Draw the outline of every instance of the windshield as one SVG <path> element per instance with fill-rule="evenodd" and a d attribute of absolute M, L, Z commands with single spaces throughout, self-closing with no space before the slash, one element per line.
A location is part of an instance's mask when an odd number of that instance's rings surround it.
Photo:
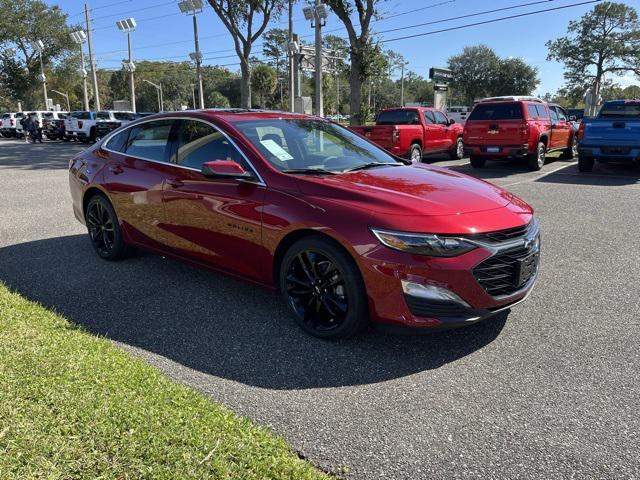
<path fill-rule="evenodd" d="M 108 120 L 111 118 L 109 112 L 99 112 L 96 114 L 96 118 L 102 120 Z"/>
<path fill-rule="evenodd" d="M 2 115 L 2 118 L 11 118 L 11 114 L 10 113 L 6 113 Z"/>
<path fill-rule="evenodd" d="M 340 172 L 374 163 L 399 164 L 392 156 L 344 127 L 326 121 L 307 119 L 270 119 L 266 120 L 246 121 L 235 122 L 234 126 L 252 143 L 275 168 L 281 171 L 292 170 L 314 170 Z"/>
<path fill-rule="evenodd" d="M 640 101 L 635 102 L 619 102 L 605 103 L 601 110 L 599 114 L 600 117 L 640 117 Z"/>
<path fill-rule="evenodd" d="M 91 112 L 85 111 L 75 111 L 70 114 L 71 117 L 81 119 L 91 119 Z"/>
<path fill-rule="evenodd" d="M 520 103 L 481 103 L 476 105 L 469 117 L 468 120 L 486 120 L 490 121 L 497 120 L 505 120 L 522 119 L 523 117 L 521 105 Z"/>
<path fill-rule="evenodd" d="M 418 125 L 420 124 L 418 112 L 415 110 L 386 110 L 379 113 L 376 119 L 376 125 Z"/>
<path fill-rule="evenodd" d="M 47 112 L 43 114 L 43 117 L 47 119 L 53 119 L 54 117 L 54 116 L 53 112 Z"/>

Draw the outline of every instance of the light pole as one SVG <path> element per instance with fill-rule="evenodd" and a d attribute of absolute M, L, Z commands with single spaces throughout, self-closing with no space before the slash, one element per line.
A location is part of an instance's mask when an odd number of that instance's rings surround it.
<path fill-rule="evenodd" d="M 315 28 L 315 86 L 316 108 L 316 116 L 324 116 L 322 85 L 322 34 L 321 29 L 326 23 L 329 11 L 327 6 L 321 3 L 321 0 L 316 0 L 315 6 L 303 7 L 304 18 L 311 21 L 311 25 Z"/>
<path fill-rule="evenodd" d="M 135 86 L 135 81 L 134 77 L 135 65 L 133 62 L 132 57 L 131 32 L 135 30 L 136 24 L 135 20 L 132 18 L 127 18 L 116 22 L 118 29 L 126 33 L 127 33 L 128 49 L 128 61 L 124 65 L 126 70 L 128 70 L 130 79 L 130 94 L 131 110 L 136 113 Z"/>
<path fill-rule="evenodd" d="M 158 104 L 159 110 L 160 112 L 164 112 L 163 103 L 163 97 L 162 88 L 161 84 L 156 84 L 148 80 L 144 79 L 143 78 L 143 82 L 145 82 L 151 85 L 156 88 L 158 97 Z"/>
<path fill-rule="evenodd" d="M 89 104 L 87 86 L 87 72 L 85 68 L 85 63 L 83 49 L 83 44 L 86 38 L 86 34 L 83 30 L 79 30 L 71 33 L 70 35 L 73 41 L 78 45 L 80 50 L 81 64 L 81 74 L 83 82 L 83 94 L 84 108 L 87 112 L 89 109 Z"/>
<path fill-rule="evenodd" d="M 89 60 L 91 69 L 92 77 L 94 100 L 94 107 L 96 111 L 99 111 L 101 108 L 98 85 L 96 63 L 94 59 L 93 53 L 92 42 L 92 32 L 90 16 L 90 11 L 86 2 L 85 5 L 85 16 L 87 39 L 89 56 Z"/>
<path fill-rule="evenodd" d="M 409 63 L 407 62 L 402 62 L 401 65 L 401 99 L 400 104 L 403 108 L 404 106 L 404 72 L 405 66 Z"/>
<path fill-rule="evenodd" d="M 197 18 L 197 14 L 202 12 L 203 6 L 203 0 L 182 0 L 178 2 L 178 6 L 181 12 L 187 15 L 192 15 L 193 19 L 194 40 L 195 46 L 195 52 L 190 53 L 190 58 L 196 63 L 197 77 L 197 81 L 199 93 L 199 108 L 204 110 L 204 99 L 202 75 L 201 69 L 202 55 L 199 48 L 199 44 Z"/>
<path fill-rule="evenodd" d="M 52 89 L 51 91 L 58 94 L 62 96 L 66 99 L 67 107 L 67 111 L 69 112 L 71 111 L 70 106 L 69 95 L 66 93 L 65 93 Z"/>
<path fill-rule="evenodd" d="M 195 91 L 195 84 L 191 83 L 190 86 L 191 86 L 192 96 L 192 101 L 193 109 L 196 109 Z"/>
<path fill-rule="evenodd" d="M 44 73 L 44 69 L 43 60 L 42 54 L 44 49 L 44 44 L 41 40 L 37 40 L 32 43 L 32 49 L 38 52 L 39 56 L 41 70 L 40 79 L 43 85 L 44 101 L 44 110 L 48 110 L 48 99 L 46 83 L 46 77 Z"/>
<path fill-rule="evenodd" d="M 288 63 L 289 77 L 289 108 L 290 112 L 294 112 L 294 93 L 295 88 L 294 85 L 295 81 L 294 70 L 294 57 L 295 53 L 293 48 L 289 47 L 288 49 L 289 65 Z M 288 0 L 288 45 L 291 46 L 293 42 L 293 0 Z"/>

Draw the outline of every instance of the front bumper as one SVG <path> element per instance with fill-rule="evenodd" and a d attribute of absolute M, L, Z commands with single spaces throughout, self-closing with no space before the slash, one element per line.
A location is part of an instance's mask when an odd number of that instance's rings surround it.
<path fill-rule="evenodd" d="M 402 327 L 414 327 L 432 329 L 450 328 L 479 322 L 524 301 L 531 292 L 537 280 L 539 269 L 539 232 L 537 228 L 525 238 L 496 244 L 480 244 L 476 249 L 458 257 L 442 258 L 419 256 L 396 251 L 380 245 L 361 257 L 359 262 L 369 296 L 369 306 L 374 321 Z M 477 266 L 490 265 L 492 261 L 523 248 L 535 258 L 535 271 L 523 284 L 504 292 L 493 290 L 495 284 L 480 283 Z M 452 294 L 443 299 L 420 294 L 420 288 L 407 288 L 407 285 L 424 286 Z"/>

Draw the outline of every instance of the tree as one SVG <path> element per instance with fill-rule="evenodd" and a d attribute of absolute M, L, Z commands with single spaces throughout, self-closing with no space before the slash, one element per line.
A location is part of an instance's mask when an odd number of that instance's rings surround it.
<path fill-rule="evenodd" d="M 354 12 L 354 6 L 350 0 L 327 0 L 327 4 L 343 23 L 347 31 L 350 45 L 350 61 L 351 65 L 350 76 L 350 102 L 351 124 L 362 123 L 362 86 L 369 76 L 369 61 L 372 45 L 370 26 L 371 21 L 376 12 L 376 5 L 384 0 L 353 0 L 357 14 L 360 33 L 356 32 L 355 26 L 351 17 Z"/>
<path fill-rule="evenodd" d="M 570 21 L 568 28 L 568 35 L 546 43 L 549 50 L 547 59 L 561 61 L 565 66 L 564 76 L 570 88 L 578 88 L 584 90 L 590 87 L 594 98 L 598 97 L 603 86 L 603 79 L 606 74 L 620 75 L 630 70 L 640 76 L 640 27 L 636 10 L 629 6 L 621 3 L 605 2 L 595 6 L 593 10 L 584 15 L 579 21 Z M 587 114 L 594 114 L 596 106 L 594 101 L 593 109 Z"/>
<path fill-rule="evenodd" d="M 448 66 L 453 72 L 454 78 L 450 85 L 464 98 L 467 105 L 471 105 L 476 99 L 489 96 L 495 83 L 495 74 L 498 70 L 500 65 L 500 59 L 491 48 L 485 45 L 465 47 L 462 54 L 450 57 L 448 60 Z"/>
<path fill-rule="evenodd" d="M 251 79 L 253 87 L 259 95 L 260 99 L 260 107 L 265 108 L 264 95 L 270 95 L 275 91 L 277 84 L 277 76 L 275 70 L 269 66 L 264 64 L 260 64 L 253 68 L 251 75 Z"/>
<path fill-rule="evenodd" d="M 499 61 L 499 65 L 492 82 L 490 94 L 494 96 L 505 95 L 531 95 L 540 83 L 537 68 L 531 66 L 527 64 L 522 60 L 518 58 L 507 58 Z"/>
<path fill-rule="evenodd" d="M 67 25 L 67 16 L 56 6 L 47 6 L 42 0 L 13 0 L 11 1 L 0 1 L 0 50 L 4 51 L 0 58 L 0 84 L 13 100 L 23 100 L 26 109 L 42 106 L 43 100 L 37 93 L 41 86 L 39 53 L 32 48 L 32 41 L 41 40 L 44 45 L 42 57 L 45 68 L 45 75 L 49 74 L 55 63 L 65 57 L 74 46 L 69 36 L 70 29 Z"/>
<path fill-rule="evenodd" d="M 233 38 L 235 50 L 240 61 L 241 77 L 241 108 L 251 108 L 251 90 L 250 57 L 253 44 L 261 36 L 272 17 L 278 17 L 284 6 L 285 0 L 207 0 L 214 10 Z M 261 17 L 260 21 L 256 17 Z"/>

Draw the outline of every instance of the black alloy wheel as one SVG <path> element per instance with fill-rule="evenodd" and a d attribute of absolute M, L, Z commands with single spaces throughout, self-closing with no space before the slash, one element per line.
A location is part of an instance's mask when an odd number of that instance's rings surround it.
<path fill-rule="evenodd" d="M 106 260 L 116 260 L 124 257 L 127 252 L 127 247 L 123 240 L 116 214 L 108 200 L 103 195 L 96 195 L 89 200 L 85 214 L 85 219 L 91 241 L 95 251 L 102 258 Z"/>
<path fill-rule="evenodd" d="M 290 248 L 283 260 L 280 275 L 280 285 L 282 293 L 298 324 L 305 330 L 315 336 L 326 339 L 335 339 L 348 337 L 362 330 L 368 322 L 366 294 L 357 266 L 346 252 L 331 242 L 322 238 L 312 237 L 300 240 Z"/>

